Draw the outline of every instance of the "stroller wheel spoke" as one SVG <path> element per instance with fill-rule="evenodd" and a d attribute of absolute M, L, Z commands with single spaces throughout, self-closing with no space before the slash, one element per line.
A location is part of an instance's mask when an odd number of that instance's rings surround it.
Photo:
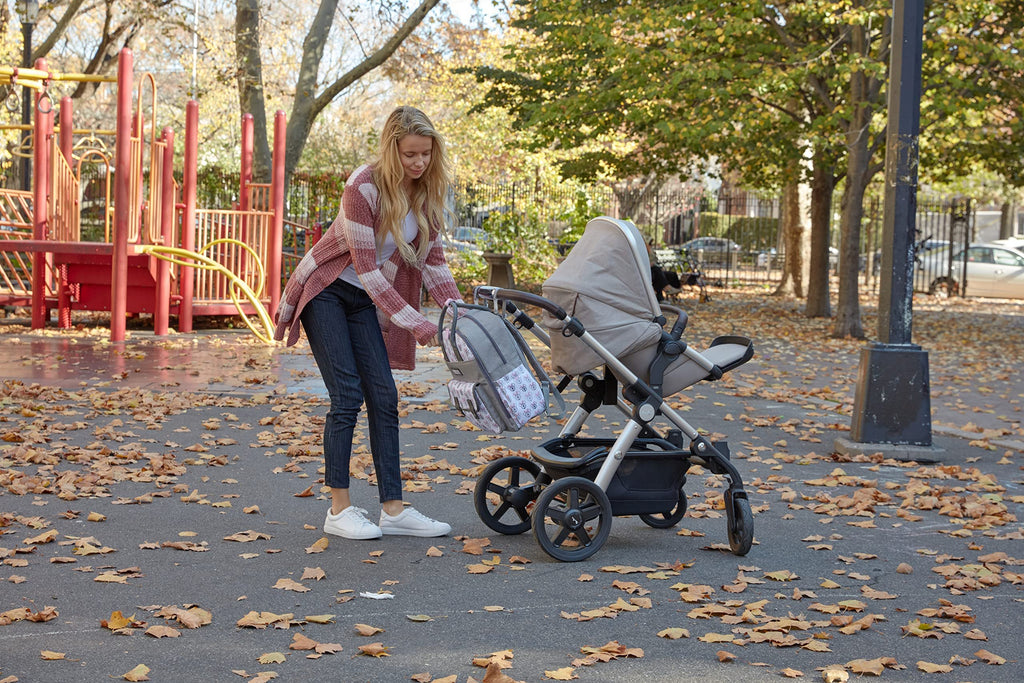
<path fill-rule="evenodd" d="M 531 510 L 538 493 L 537 479 L 541 472 L 540 466 L 534 461 L 518 456 L 507 456 L 494 461 L 485 469 L 478 480 L 474 493 L 474 504 L 479 517 L 490 528 L 502 534 L 519 534 L 529 530 L 532 524 Z"/>
<path fill-rule="evenodd" d="M 565 543 L 566 539 L 567 541 L 572 534 L 569 528 L 561 527 L 561 530 L 553 541 L 555 545 L 559 546 Z"/>
<path fill-rule="evenodd" d="M 546 518 L 551 520 L 550 521 L 554 524 L 564 528 L 566 525 L 565 509 L 560 509 L 548 508 L 544 513 Z"/>
<path fill-rule="evenodd" d="M 588 522 L 599 518 L 604 512 L 601 507 L 600 504 L 595 501 L 587 505 L 581 507 L 581 511 L 582 517 L 585 522 Z"/>

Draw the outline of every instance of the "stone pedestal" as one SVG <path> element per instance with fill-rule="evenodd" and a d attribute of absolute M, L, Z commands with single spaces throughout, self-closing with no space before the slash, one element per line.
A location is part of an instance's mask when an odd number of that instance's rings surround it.
<path fill-rule="evenodd" d="M 511 263 L 512 254 L 502 253 L 484 252 L 482 256 L 488 265 L 487 284 L 495 287 L 511 289 L 515 287 L 515 283 Z"/>

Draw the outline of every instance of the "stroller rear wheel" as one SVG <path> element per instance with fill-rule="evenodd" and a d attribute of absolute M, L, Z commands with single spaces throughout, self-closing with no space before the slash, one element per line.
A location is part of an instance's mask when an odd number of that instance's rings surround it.
<path fill-rule="evenodd" d="M 593 481 L 580 477 L 571 476 L 555 480 L 539 494 L 533 513 L 533 525 L 534 533 L 542 549 L 555 559 L 567 562 L 581 561 L 596 553 L 602 546 L 609 535 L 612 519 L 612 508 L 606 493 Z"/>
<path fill-rule="evenodd" d="M 474 493 L 475 508 L 480 519 L 491 529 L 502 534 L 511 535 L 524 533 L 532 527 L 531 510 L 539 489 L 538 483 L 541 467 L 534 461 L 518 456 L 507 456 L 494 461 L 486 467 L 478 479 Z"/>
<path fill-rule="evenodd" d="M 728 537 L 730 548 L 734 555 L 745 556 L 751 548 L 753 539 L 753 518 L 749 500 L 745 496 L 741 497 L 732 497 L 731 509 L 727 509 Z"/>
<path fill-rule="evenodd" d="M 660 529 L 666 529 L 674 527 L 685 515 L 687 508 L 687 503 L 685 491 L 680 490 L 679 495 L 679 501 L 673 509 L 662 513 L 644 514 L 640 514 L 639 517 L 644 523 L 653 528 Z"/>

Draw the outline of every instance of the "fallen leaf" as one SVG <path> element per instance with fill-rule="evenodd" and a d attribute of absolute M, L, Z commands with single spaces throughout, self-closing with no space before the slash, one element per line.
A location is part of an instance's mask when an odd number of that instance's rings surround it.
<path fill-rule="evenodd" d="M 65 653 L 46 650 L 42 650 L 40 654 L 42 659 L 48 661 L 61 660 L 65 658 Z"/>
<path fill-rule="evenodd" d="M 786 668 L 780 671 L 780 673 L 783 677 L 794 678 L 802 677 L 805 675 L 801 671 L 790 668 Z"/>
<path fill-rule="evenodd" d="M 332 623 L 337 615 L 331 614 L 324 614 L 320 615 L 313 615 L 305 617 L 305 619 L 307 622 L 319 624 L 327 624 Z"/>
<path fill-rule="evenodd" d="M 306 567 L 304 570 L 300 580 L 316 580 L 318 581 L 327 578 L 325 572 L 319 567 L 314 568 Z"/>
<path fill-rule="evenodd" d="M 164 625 L 154 625 L 145 631 L 145 634 L 155 638 L 172 637 L 178 637 L 181 635 L 179 631 L 171 627 Z"/>
<path fill-rule="evenodd" d="M 377 642 L 369 644 L 357 646 L 360 653 L 361 654 L 378 658 L 390 656 L 387 651 L 391 648 L 385 647 L 381 642 Z"/>
<path fill-rule="evenodd" d="M 328 548 L 329 540 L 326 536 L 319 539 L 310 546 L 305 549 L 306 554 L 314 554 L 323 552 Z"/>
<path fill-rule="evenodd" d="M 990 652 L 984 649 L 982 649 L 974 653 L 975 655 L 990 665 L 1001 665 L 1006 662 L 1005 658 Z"/>
<path fill-rule="evenodd" d="M 135 682 L 142 681 L 146 681 L 150 680 L 147 675 L 150 671 L 149 667 L 140 663 L 133 669 L 122 676 L 124 680 Z"/>
<path fill-rule="evenodd" d="M 723 650 L 719 650 L 716 654 L 717 657 L 720 662 L 733 662 L 737 657 L 733 654 Z"/>
<path fill-rule="evenodd" d="M 308 592 L 312 589 L 299 583 L 287 577 L 278 579 L 273 588 L 278 589 L 303 593 Z"/>
<path fill-rule="evenodd" d="M 545 677 L 551 680 L 564 681 L 572 680 L 580 678 L 575 673 L 574 667 L 564 667 L 554 670 L 547 670 L 543 673 Z"/>
<path fill-rule="evenodd" d="M 825 683 L 846 683 L 849 679 L 849 673 L 840 665 L 831 665 L 822 669 L 822 678 Z"/>
<path fill-rule="evenodd" d="M 286 659 L 286 655 L 279 652 L 263 653 L 257 660 L 261 665 L 285 663 Z"/>
<path fill-rule="evenodd" d="M 674 627 L 669 627 L 657 633 L 659 637 L 670 639 L 689 638 L 690 634 L 688 630 L 684 628 Z"/>
<path fill-rule="evenodd" d="M 370 636 L 385 632 L 383 628 L 372 626 L 365 624 L 357 623 L 355 625 L 355 629 L 358 634 L 362 636 Z"/>
<path fill-rule="evenodd" d="M 862 675 L 867 674 L 877 676 L 881 676 L 884 670 L 884 665 L 881 658 L 870 660 L 859 659 L 850 661 L 846 665 L 853 673 Z"/>
<path fill-rule="evenodd" d="M 952 666 L 945 664 L 937 664 L 921 660 L 916 663 L 918 669 L 926 673 L 948 673 L 952 671 Z"/>

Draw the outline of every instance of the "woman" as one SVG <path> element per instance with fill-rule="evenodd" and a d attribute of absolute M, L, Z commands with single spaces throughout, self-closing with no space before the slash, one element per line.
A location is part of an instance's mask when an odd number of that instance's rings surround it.
<path fill-rule="evenodd" d="M 331 505 L 324 523 L 324 532 L 352 539 L 370 539 L 389 534 L 429 537 L 449 534 L 451 527 L 403 505 L 399 453 L 398 395 L 391 369 L 414 369 L 416 343 L 437 346 L 437 326 L 418 311 L 422 286 L 439 303 L 462 298 L 445 261 L 440 235 L 445 226 L 444 208 L 451 177 L 444 141 L 424 113 L 408 106 L 393 110 L 382 129 L 378 159 L 355 170 L 346 183 L 339 215 L 318 243 L 303 258 L 287 284 L 279 310 L 275 337 L 292 345 L 298 340 L 300 321 L 331 400 L 324 427 L 325 483 L 331 491 Z M 349 466 L 354 428 L 364 399 L 367 407 L 370 443 L 382 509 L 378 525 L 368 520 L 366 510 L 352 505 L 349 490 Z"/>

